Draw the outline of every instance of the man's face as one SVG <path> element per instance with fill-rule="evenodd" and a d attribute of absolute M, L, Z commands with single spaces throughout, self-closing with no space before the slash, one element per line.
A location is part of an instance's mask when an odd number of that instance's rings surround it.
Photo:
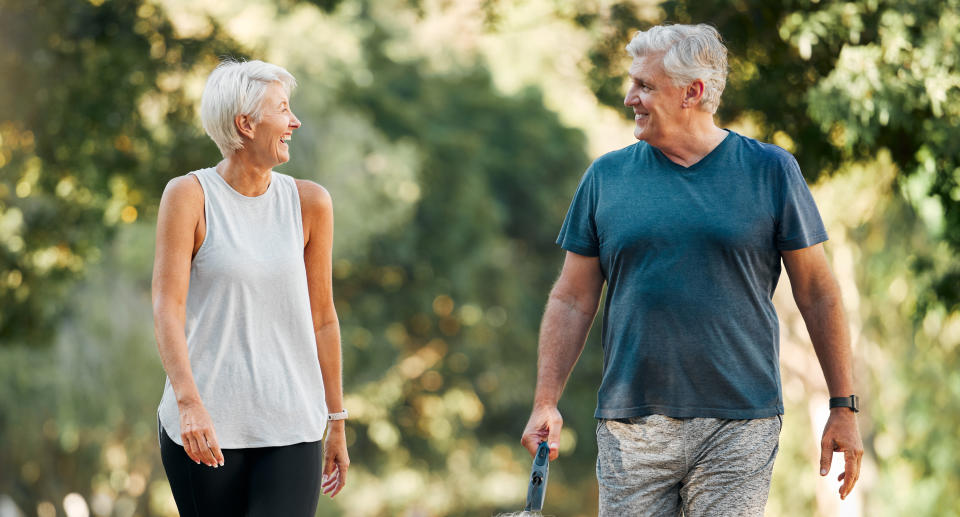
<path fill-rule="evenodd" d="M 658 148 L 681 127 L 681 118 L 684 89 L 673 85 L 662 66 L 662 54 L 647 54 L 633 60 L 629 70 L 630 85 L 623 104 L 634 109 L 635 117 L 634 135 L 637 139 L 645 141 Z"/>

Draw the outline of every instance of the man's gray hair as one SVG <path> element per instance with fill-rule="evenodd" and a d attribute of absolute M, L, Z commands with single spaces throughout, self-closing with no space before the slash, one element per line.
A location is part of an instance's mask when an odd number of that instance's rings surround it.
<path fill-rule="evenodd" d="M 282 67 L 261 61 L 238 61 L 226 58 L 208 77 L 201 100 L 201 121 L 206 132 L 216 144 L 224 157 L 242 148 L 243 143 L 235 125 L 235 117 L 239 115 L 249 115 L 255 123 L 260 121 L 262 103 L 267 87 L 274 82 L 280 82 L 289 96 L 296 83 L 294 77 Z"/>
<path fill-rule="evenodd" d="M 626 48 L 627 52 L 636 59 L 647 54 L 663 53 L 662 64 L 667 75 L 675 86 L 686 86 L 698 79 L 704 81 L 704 91 L 699 108 L 712 114 L 716 112 L 725 86 L 727 74 L 727 50 L 718 31 L 714 27 L 704 24 L 696 25 L 675 25 L 655 26 L 646 31 L 638 31 Z"/>

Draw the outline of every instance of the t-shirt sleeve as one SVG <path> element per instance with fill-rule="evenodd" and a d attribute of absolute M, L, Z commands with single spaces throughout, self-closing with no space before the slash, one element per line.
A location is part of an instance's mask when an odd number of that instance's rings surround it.
<path fill-rule="evenodd" d="M 585 173 L 570 205 L 556 242 L 562 248 L 577 254 L 591 257 L 599 256 L 599 242 L 596 229 L 595 214 L 597 202 L 595 163 Z"/>
<path fill-rule="evenodd" d="M 803 177 L 798 164 L 791 154 L 788 158 L 783 160 L 783 167 L 778 212 L 776 240 L 778 250 L 784 251 L 802 249 L 826 241 L 828 236 L 819 212 L 812 195 Z"/>

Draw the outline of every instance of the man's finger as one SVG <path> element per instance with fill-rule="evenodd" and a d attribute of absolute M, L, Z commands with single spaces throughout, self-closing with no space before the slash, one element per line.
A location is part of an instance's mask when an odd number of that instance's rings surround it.
<path fill-rule="evenodd" d="M 536 453 L 539 443 L 543 439 L 537 434 L 525 434 L 521 440 L 522 444 L 528 451 L 533 457 Z"/>
<path fill-rule="evenodd" d="M 824 438 L 821 442 L 820 472 L 820 476 L 826 476 L 830 469 L 833 452 L 833 444 L 832 440 L 828 438 Z"/>
<path fill-rule="evenodd" d="M 858 468 L 856 454 L 850 450 L 845 450 L 844 453 L 845 460 L 844 471 L 844 481 L 840 489 L 841 499 L 844 499 L 851 491 L 858 476 Z"/>
<path fill-rule="evenodd" d="M 550 450 L 549 459 L 551 461 L 555 460 L 559 455 L 559 451 L 560 431 L 563 425 L 560 424 L 554 425 L 549 428 L 549 432 L 547 438 L 548 445 Z"/>
<path fill-rule="evenodd" d="M 527 449 L 531 456 L 535 456 L 539 445 L 542 441 L 546 440 L 548 436 L 547 424 L 543 423 L 538 429 L 532 429 L 528 426 L 524 433 L 521 440 L 521 444 Z"/>

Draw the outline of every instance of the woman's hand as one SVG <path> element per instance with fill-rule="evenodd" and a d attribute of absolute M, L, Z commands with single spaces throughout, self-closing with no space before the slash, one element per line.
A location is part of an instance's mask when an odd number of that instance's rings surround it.
<path fill-rule="evenodd" d="M 329 422 L 327 434 L 324 444 L 324 453 L 323 474 L 321 487 L 324 494 L 329 495 L 332 499 L 345 486 L 347 471 L 350 463 L 347 451 L 345 435 L 345 424 L 343 420 Z"/>
<path fill-rule="evenodd" d="M 188 456 L 197 463 L 202 463 L 214 468 L 224 465 L 224 458 L 216 437 L 212 420 L 202 402 L 198 401 L 184 402 L 179 405 L 180 423 L 181 436 L 184 449 Z"/>

